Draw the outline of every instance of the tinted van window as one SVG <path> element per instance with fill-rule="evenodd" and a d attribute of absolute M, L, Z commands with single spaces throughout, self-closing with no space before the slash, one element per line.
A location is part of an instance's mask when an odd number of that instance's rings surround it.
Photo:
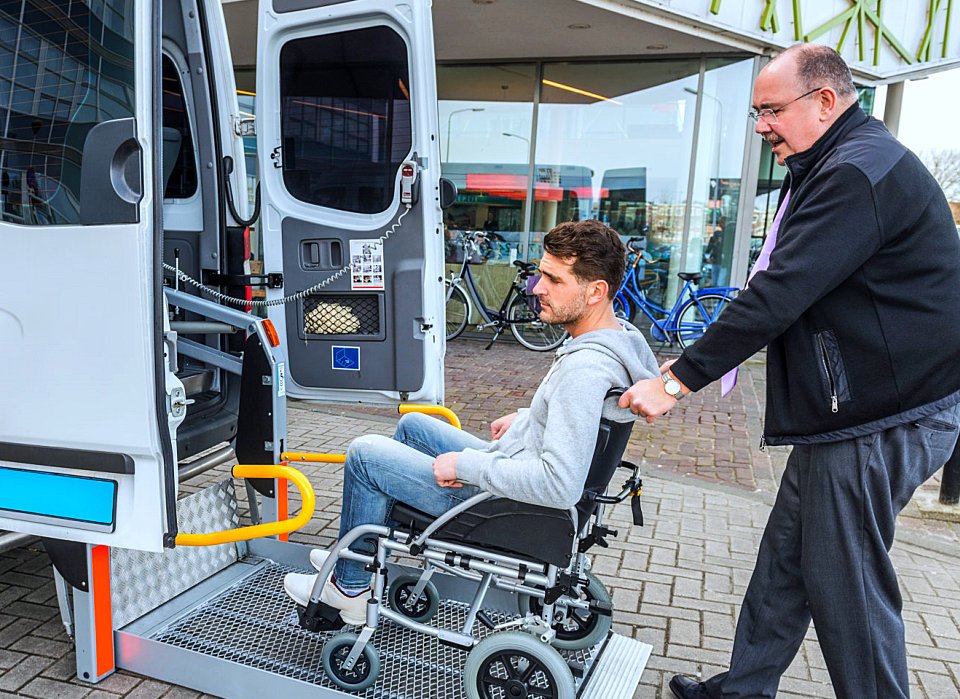
<path fill-rule="evenodd" d="M 79 197 L 83 147 L 87 133 L 98 123 L 132 116 L 134 101 L 133 0 L 101 0 L 97 2 L 0 0 L 0 192 L 2 220 L 31 225 L 53 225 L 79 222 Z"/>
<path fill-rule="evenodd" d="M 162 56 L 162 81 L 163 99 L 162 121 L 164 145 L 162 154 L 163 162 L 163 174 L 165 181 L 164 198 L 189 198 L 197 191 L 197 171 L 190 126 L 181 78 L 178 69 L 168 56 Z"/>
<path fill-rule="evenodd" d="M 400 164 L 409 153 L 412 143 L 407 48 L 402 38 L 388 27 L 376 27 L 290 41 L 281 49 L 281 123 L 283 179 L 288 190 L 296 199 L 326 207 L 360 213 L 375 213 L 387 210 L 394 198 L 394 184 Z"/>

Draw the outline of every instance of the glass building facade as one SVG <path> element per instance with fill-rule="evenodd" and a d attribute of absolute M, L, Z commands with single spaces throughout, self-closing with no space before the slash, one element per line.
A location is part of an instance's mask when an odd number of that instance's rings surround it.
<path fill-rule="evenodd" d="M 676 293 L 676 272 L 702 271 L 705 284 L 722 285 L 737 281 L 730 278 L 739 210 L 755 58 L 697 58 L 674 60 L 580 61 L 438 66 L 439 123 L 444 175 L 458 185 L 458 201 L 445 212 L 448 264 L 457 264 L 464 254 L 458 240 L 463 231 L 486 231 L 488 242 L 480 257 L 494 302 L 513 275 L 509 263 L 516 259 L 537 260 L 542 252 L 542 236 L 559 222 L 594 218 L 605 222 L 644 252 L 641 260 L 650 298 L 669 305 Z"/>

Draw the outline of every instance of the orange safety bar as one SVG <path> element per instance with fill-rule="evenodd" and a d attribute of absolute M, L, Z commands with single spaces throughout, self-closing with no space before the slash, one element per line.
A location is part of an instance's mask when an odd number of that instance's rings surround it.
<path fill-rule="evenodd" d="M 259 524 L 216 532 L 199 534 L 181 533 L 176 536 L 176 546 L 209 546 L 285 534 L 303 527 L 310 521 L 315 508 L 315 494 L 307 478 L 299 471 L 287 465 L 238 465 L 233 467 L 233 475 L 238 478 L 286 479 L 294 483 L 300 492 L 302 503 L 299 514 L 294 519 Z"/>
<path fill-rule="evenodd" d="M 280 457 L 282 461 L 295 462 L 318 463 L 344 463 L 346 458 L 346 454 L 307 453 L 309 452 L 283 452 Z"/>
<path fill-rule="evenodd" d="M 429 415 L 438 415 L 443 417 L 452 425 L 459 429 L 463 428 L 458 417 L 453 411 L 448 408 L 441 406 L 425 404 L 400 404 L 397 411 L 402 415 L 417 412 Z"/>

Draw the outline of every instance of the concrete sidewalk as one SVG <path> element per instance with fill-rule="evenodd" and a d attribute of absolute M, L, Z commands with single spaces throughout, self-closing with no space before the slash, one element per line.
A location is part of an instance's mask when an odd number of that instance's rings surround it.
<path fill-rule="evenodd" d="M 683 401 L 673 414 L 651 426 L 636 427 L 628 455 L 645 461 L 644 528 L 632 527 L 627 504 L 615 509 L 612 518 L 621 536 L 595 555 L 594 569 L 615 595 L 615 630 L 653 645 L 653 655 L 635 696 L 639 698 L 671 697 L 665 683 L 677 672 L 706 676 L 723 669 L 728 658 L 736 617 L 783 462 L 785 450 L 758 451 L 762 396 L 762 363 L 748 365 L 731 400 L 722 401 L 709 390 Z M 200 694 L 121 671 L 95 686 L 76 681 L 73 649 L 61 626 L 48 559 L 38 544 L 0 555 L 0 695 L 38 698 L 195 697 Z M 960 696 L 960 570 L 956 526 L 912 517 L 903 519 L 893 554 L 903 593 L 913 697 L 947 699 Z M 485 435 L 489 420 L 525 404 L 552 359 L 501 341 L 488 353 L 478 341 L 451 342 L 447 362 L 448 403 L 460 414 L 466 428 Z M 342 452 L 354 437 L 368 433 L 391 434 L 396 418 L 390 411 L 333 408 L 290 402 L 288 449 Z M 317 492 L 317 510 L 309 526 L 291 536 L 292 540 L 327 547 L 337 534 L 342 466 L 301 465 Z M 833 694 L 813 629 L 781 685 L 781 697 L 829 697 Z M 184 483 L 184 492 L 191 492 L 228 475 L 225 466 Z"/>

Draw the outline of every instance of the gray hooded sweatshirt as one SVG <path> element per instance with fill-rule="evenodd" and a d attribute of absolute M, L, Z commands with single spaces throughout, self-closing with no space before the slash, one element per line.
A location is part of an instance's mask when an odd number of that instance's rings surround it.
<path fill-rule="evenodd" d="M 538 388 L 528 409 L 521 409 L 507 432 L 498 440 L 481 449 L 466 449 L 459 455 L 456 467 L 458 480 L 475 485 L 488 492 L 515 500 L 565 510 L 580 500 L 596 443 L 601 415 L 617 421 L 629 421 L 636 418 L 629 410 L 619 408 L 614 399 L 603 401 L 610 388 L 627 388 L 637 381 L 659 375 L 657 361 L 641 333 L 631 325 L 623 322 L 623 330 L 599 330 L 586 333 L 566 342 L 557 352 L 556 359 Z"/>

